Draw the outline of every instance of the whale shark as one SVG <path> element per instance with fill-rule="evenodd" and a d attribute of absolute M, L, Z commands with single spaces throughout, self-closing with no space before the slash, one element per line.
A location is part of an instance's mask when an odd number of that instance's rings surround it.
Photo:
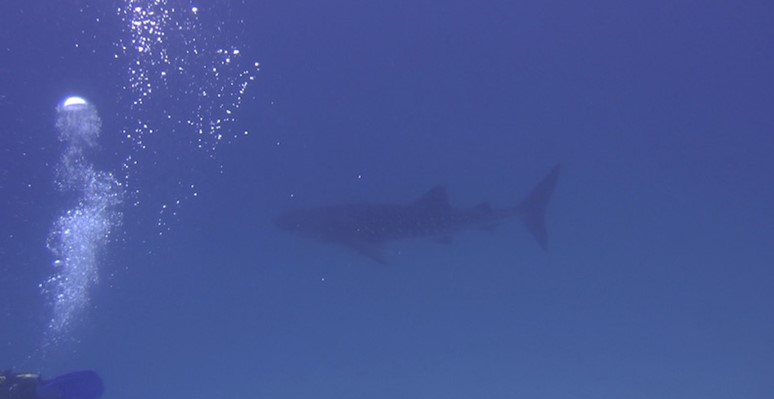
<path fill-rule="evenodd" d="M 443 242 L 449 242 L 455 232 L 468 229 L 492 230 L 506 219 L 519 218 L 543 250 L 548 250 L 548 236 L 545 221 L 545 214 L 560 173 L 560 165 L 556 164 L 546 176 L 535 185 L 522 201 L 511 207 L 495 208 L 484 202 L 469 208 L 453 208 L 450 204 L 446 188 L 442 186 L 436 186 L 411 202 L 399 204 L 369 203 L 354 203 L 295 209 L 282 212 L 276 220 L 277 227 L 282 230 L 296 233 L 322 241 L 342 245 L 379 263 L 387 263 L 382 244 L 390 241 L 426 237 L 436 237 Z"/>

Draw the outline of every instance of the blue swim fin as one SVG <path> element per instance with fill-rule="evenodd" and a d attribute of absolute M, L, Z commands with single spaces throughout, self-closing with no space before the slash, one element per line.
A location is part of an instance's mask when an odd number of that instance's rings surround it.
<path fill-rule="evenodd" d="M 45 382 L 37 388 L 38 397 L 42 399 L 96 399 L 103 395 L 104 387 L 102 380 L 96 372 L 89 370 L 83 370 L 62 375 Z"/>

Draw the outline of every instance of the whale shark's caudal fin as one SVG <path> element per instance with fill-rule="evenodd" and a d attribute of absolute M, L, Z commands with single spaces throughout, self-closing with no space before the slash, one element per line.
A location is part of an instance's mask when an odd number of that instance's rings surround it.
<path fill-rule="evenodd" d="M 548 244 L 547 231 L 545 223 L 545 213 L 558 178 L 560 170 L 560 166 L 558 163 L 532 190 L 523 201 L 519 204 L 517 208 L 522 220 L 526 226 L 528 230 L 544 250 L 548 250 Z"/>

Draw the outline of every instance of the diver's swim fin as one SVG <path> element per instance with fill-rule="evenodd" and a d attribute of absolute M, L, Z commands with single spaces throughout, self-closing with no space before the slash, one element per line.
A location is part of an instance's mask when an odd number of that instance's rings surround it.
<path fill-rule="evenodd" d="M 89 370 L 83 370 L 62 375 L 45 382 L 37 388 L 37 394 L 40 399 L 97 399 L 104 393 L 104 386 L 102 380 L 96 372 Z"/>

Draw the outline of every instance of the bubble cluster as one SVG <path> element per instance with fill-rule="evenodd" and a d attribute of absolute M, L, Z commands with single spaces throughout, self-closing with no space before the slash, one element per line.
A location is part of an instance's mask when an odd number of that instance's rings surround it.
<path fill-rule="evenodd" d="M 194 192 L 189 188 L 197 182 L 184 174 L 202 162 L 199 158 L 214 158 L 216 149 L 223 143 L 234 141 L 240 134 L 226 128 L 234 119 L 244 99 L 246 89 L 260 67 L 257 63 L 244 60 L 241 50 L 234 44 L 237 40 L 237 29 L 242 21 L 226 21 L 222 16 L 229 12 L 221 8 L 231 6 L 220 2 L 212 3 L 210 8 L 195 7 L 186 1 L 160 0 L 128 0 L 116 10 L 125 27 L 125 37 L 118 42 L 117 58 L 124 60 L 127 74 L 126 84 L 123 88 L 129 110 L 123 137 L 133 147 L 123 164 L 125 181 L 130 190 L 139 195 L 141 185 L 134 180 L 146 170 L 165 170 L 177 192 L 161 200 L 157 206 L 165 206 L 159 213 L 163 215 L 182 198 L 194 197 Z M 141 198 L 149 198 L 135 195 L 134 204 L 138 205 Z M 155 201 L 164 196 L 160 193 L 153 193 Z M 173 152 L 175 157 L 173 165 L 168 158 Z"/>
<path fill-rule="evenodd" d="M 82 98 L 70 97 L 58 107 L 56 124 L 59 140 L 64 143 L 64 151 L 56 170 L 55 186 L 73 200 L 72 206 L 55 220 L 46 244 L 54 256 L 54 273 L 39 286 L 51 302 L 52 314 L 48 327 L 48 345 L 62 340 L 88 305 L 91 289 L 98 283 L 100 258 L 122 221 L 121 205 L 128 194 L 135 206 L 147 200 L 159 207 L 157 227 L 167 230 L 166 217 L 176 215 L 182 199 L 198 196 L 198 179 L 202 165 L 212 166 L 218 146 L 247 133 L 226 128 L 233 122 L 242 103 L 249 83 L 260 69 L 258 63 L 244 61 L 242 49 L 233 44 L 238 41 L 236 29 L 244 22 L 223 18 L 234 3 L 214 2 L 207 8 L 196 7 L 186 0 L 125 0 L 116 10 L 124 28 L 123 36 L 116 41 L 116 60 L 125 67 L 126 74 L 117 96 L 125 108 L 122 133 L 121 173 L 118 177 L 94 168 L 89 155 L 97 146 L 102 124 L 95 108 Z"/>
<path fill-rule="evenodd" d="M 123 196 L 123 187 L 112 174 L 95 170 L 86 153 L 95 147 L 101 128 L 101 121 L 94 107 L 86 103 L 65 103 L 58 108 L 56 125 L 59 133 L 59 140 L 65 144 L 65 149 L 57 167 L 55 184 L 60 191 L 73 195 L 75 204 L 56 220 L 49 235 L 47 245 L 54 256 L 54 273 L 39 286 L 49 298 L 53 309 L 48 328 L 48 339 L 51 344 L 64 336 L 89 302 L 89 290 L 98 280 L 98 262 L 100 254 L 108 243 L 112 232 L 121 224 L 121 213 L 119 209 Z"/>

